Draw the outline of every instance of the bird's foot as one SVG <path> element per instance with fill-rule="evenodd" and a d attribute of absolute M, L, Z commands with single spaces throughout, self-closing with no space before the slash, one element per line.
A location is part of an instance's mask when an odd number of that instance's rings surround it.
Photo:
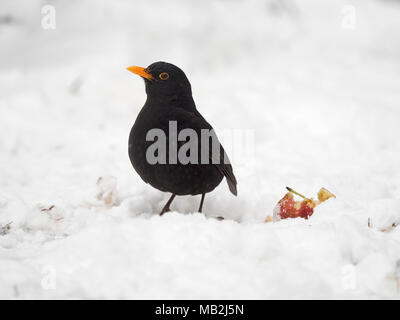
<path fill-rule="evenodd" d="M 170 208 L 170 206 L 172 202 L 176 195 L 174 194 L 172 194 L 172 195 L 163 208 L 159 215 L 161 216 L 165 213 L 171 211 Z"/>
<path fill-rule="evenodd" d="M 201 197 L 200 205 L 198 211 L 200 213 L 202 213 L 202 210 L 205 197 L 205 193 L 203 193 Z"/>
<path fill-rule="evenodd" d="M 158 214 L 161 216 L 165 213 L 171 211 L 169 207 L 164 207 L 160 213 Z"/>

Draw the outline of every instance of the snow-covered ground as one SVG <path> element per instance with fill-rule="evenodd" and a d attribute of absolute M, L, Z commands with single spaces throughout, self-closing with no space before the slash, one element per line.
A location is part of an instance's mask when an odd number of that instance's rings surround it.
<path fill-rule="evenodd" d="M 1 0 L 0 8 L 0 298 L 257 298 L 400 298 L 400 226 L 400 127 L 400 2 L 386 0 L 208 1 L 65 1 Z M 145 99 L 143 82 L 124 68 L 131 65 L 145 66 L 160 60 L 175 63 L 185 71 L 191 81 L 198 109 L 225 138 L 234 132 L 246 142 L 238 146 L 226 139 L 224 143 L 233 161 L 238 183 L 238 198 L 232 197 L 224 181 L 213 193 L 207 195 L 203 214 L 196 213 L 200 197 L 178 197 L 173 204 L 174 211 L 159 217 L 158 213 L 169 196 L 143 183 L 131 166 L 127 152 L 127 142 L 129 131 Z M 271 223 L 264 222 L 288 186 L 313 197 L 322 185 L 338 196 L 323 203 L 309 220 L 295 219 Z M 43 30 L 41 8 L 48 3 L 56 8 L 56 29 Z"/>

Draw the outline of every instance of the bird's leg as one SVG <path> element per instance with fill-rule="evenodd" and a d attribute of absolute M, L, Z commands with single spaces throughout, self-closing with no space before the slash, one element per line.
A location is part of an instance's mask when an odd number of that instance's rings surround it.
<path fill-rule="evenodd" d="M 172 194 L 172 195 L 165 205 L 160 213 L 160 217 L 161 216 L 165 213 L 170 211 L 170 206 L 176 195 L 174 194 Z"/>
<path fill-rule="evenodd" d="M 201 197 L 200 205 L 199 208 L 198 212 L 201 213 L 202 211 L 202 209 L 205 197 L 205 193 L 203 193 Z"/>

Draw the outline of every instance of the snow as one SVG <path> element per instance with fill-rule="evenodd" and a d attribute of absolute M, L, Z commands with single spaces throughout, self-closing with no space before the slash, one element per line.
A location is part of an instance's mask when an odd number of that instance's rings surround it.
<path fill-rule="evenodd" d="M 349 1 L 222 1 L 210 0 L 198 2 L 156 0 L 139 3 L 116 1 L 47 1 L 56 8 L 56 30 L 44 30 L 41 25 L 43 1 L 3 0 L 0 5 L 0 243 L 0 299 L 48 298 L 197 299 L 339 298 L 400 299 L 400 204 L 400 146 L 399 142 L 400 92 L 400 5 L 394 1 L 353 0 L 357 20 L 354 28 L 342 27 L 343 9 Z M 129 131 L 145 99 L 143 82 L 124 69 L 130 65 L 146 66 L 158 59 L 174 63 L 183 68 L 190 79 L 198 108 L 223 138 L 238 180 L 238 198 L 232 197 L 225 182 L 205 198 L 204 214 L 195 213 L 201 197 L 177 197 L 172 206 L 174 211 L 161 217 L 157 215 L 169 196 L 143 183 L 131 167 L 127 153 L 127 142 Z M 310 219 L 290 219 L 272 223 L 263 222 L 285 192 L 285 185 L 314 198 L 320 187 L 325 187 L 338 196 L 320 205 Z"/>

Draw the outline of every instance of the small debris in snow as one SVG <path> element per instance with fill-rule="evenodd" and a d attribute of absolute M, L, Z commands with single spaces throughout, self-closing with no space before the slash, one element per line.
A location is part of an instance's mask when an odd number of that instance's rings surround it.
<path fill-rule="evenodd" d="M 18 287 L 19 286 L 15 284 L 13 287 L 14 295 L 16 297 L 18 297 L 20 295 Z"/>
<path fill-rule="evenodd" d="M 11 222 L 5 225 L 4 226 L 0 225 L 0 236 L 4 236 L 4 235 L 8 234 L 11 228 L 11 223 L 13 222 Z"/>
<path fill-rule="evenodd" d="M 393 230 L 395 228 L 400 224 L 398 221 L 395 221 L 395 222 L 384 225 L 386 226 L 375 228 L 382 232 L 389 232 Z M 369 216 L 368 221 L 368 227 L 370 228 L 374 228 L 374 226 L 372 222 L 372 220 Z"/>
<path fill-rule="evenodd" d="M 53 220 L 58 221 L 62 220 L 64 217 L 64 211 L 59 207 L 54 205 L 46 206 L 39 205 L 40 211 L 43 213 L 47 213 L 49 217 Z"/>
<path fill-rule="evenodd" d="M 97 199 L 102 200 L 103 200 L 106 207 L 110 208 L 114 206 L 118 206 L 120 202 L 119 199 L 117 190 L 116 185 L 117 187 L 117 179 L 114 177 L 110 176 L 107 176 L 103 177 L 99 177 L 97 181 L 97 186 L 98 190 Z"/>
<path fill-rule="evenodd" d="M 42 207 L 41 210 L 43 212 L 47 212 L 52 210 L 52 209 L 56 206 L 52 205 L 48 207 Z"/>
<path fill-rule="evenodd" d="M 393 222 L 390 226 L 386 227 L 380 229 L 380 231 L 384 232 L 388 232 L 391 231 L 399 225 L 399 223 L 397 222 Z"/>

